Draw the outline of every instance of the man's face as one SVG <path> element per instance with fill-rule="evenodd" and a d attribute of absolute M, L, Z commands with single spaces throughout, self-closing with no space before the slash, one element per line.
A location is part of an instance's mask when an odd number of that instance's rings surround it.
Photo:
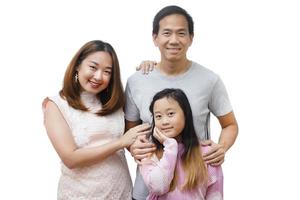
<path fill-rule="evenodd" d="M 186 53 L 190 45 L 192 44 L 193 36 L 189 34 L 188 27 L 188 23 L 186 19 L 183 15 L 176 14 L 172 14 L 163 18 L 159 23 L 159 30 L 157 36 L 155 33 L 153 36 L 153 40 L 155 44 L 159 49 L 161 53 L 161 57 L 162 61 L 165 60 L 170 62 L 174 62 L 179 61 L 186 58 Z"/>

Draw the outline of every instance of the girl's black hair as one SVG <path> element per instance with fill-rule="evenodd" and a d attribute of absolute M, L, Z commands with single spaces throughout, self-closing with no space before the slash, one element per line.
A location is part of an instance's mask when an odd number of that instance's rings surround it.
<path fill-rule="evenodd" d="M 184 152 L 182 156 L 184 158 L 190 150 L 199 145 L 198 137 L 197 137 L 194 126 L 193 121 L 192 111 L 187 97 L 184 92 L 180 89 L 169 88 L 161 91 L 155 94 L 151 103 L 149 109 L 152 115 L 152 125 L 153 123 L 152 132 L 152 140 L 157 147 L 158 151 L 163 149 L 163 145 L 154 137 L 153 136 L 153 130 L 155 126 L 155 123 L 153 110 L 155 102 L 160 99 L 165 98 L 169 98 L 174 100 L 178 103 L 184 114 L 185 120 L 184 118 L 185 122 L 184 128 L 180 134 L 182 138 L 182 142 L 184 146 Z"/>

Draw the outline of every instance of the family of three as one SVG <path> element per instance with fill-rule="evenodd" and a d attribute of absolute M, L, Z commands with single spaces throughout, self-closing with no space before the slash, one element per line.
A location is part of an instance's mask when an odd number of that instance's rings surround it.
<path fill-rule="evenodd" d="M 238 133 L 238 126 L 224 85 L 219 76 L 206 68 L 187 58 L 187 51 L 192 43 L 194 34 L 192 17 L 182 8 L 177 6 L 167 6 L 159 11 L 154 18 L 152 35 L 154 44 L 159 48 L 161 55 L 160 62 L 144 62 L 141 66 L 147 68 L 147 64 L 155 65 L 154 69 L 147 75 L 139 71 L 132 75 L 127 82 L 125 93 L 121 82 L 118 58 L 112 46 L 108 43 L 99 40 L 91 41 L 82 46 L 71 61 L 65 73 L 62 90 L 57 95 L 46 98 L 43 103 L 44 115 L 44 123 L 49 137 L 62 162 L 57 196 L 58 200 L 105 200 L 134 199 L 138 200 L 153 199 L 193 199 L 218 200 L 223 199 L 223 177 L 220 165 L 224 162 L 225 153 L 234 143 Z M 211 113 L 217 117 L 222 129 L 217 143 L 210 140 L 210 134 L 209 121 Z M 126 147 L 138 164 L 136 179 L 133 188 L 124 152 Z"/>

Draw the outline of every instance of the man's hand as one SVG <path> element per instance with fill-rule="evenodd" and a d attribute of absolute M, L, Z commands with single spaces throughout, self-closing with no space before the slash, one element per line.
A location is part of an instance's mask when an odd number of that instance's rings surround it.
<path fill-rule="evenodd" d="M 141 163 L 139 162 L 144 158 L 146 158 L 150 156 L 156 149 L 155 145 L 147 139 L 145 135 L 142 135 L 138 137 L 135 142 L 131 145 L 129 149 L 131 153 L 131 154 L 134 158 L 137 163 Z"/>
<path fill-rule="evenodd" d="M 142 61 L 139 66 L 136 67 L 137 72 L 138 71 L 141 70 L 143 74 L 147 74 L 152 71 L 153 71 L 154 67 L 158 64 L 157 63 L 156 61 L 144 60 L 146 61 Z"/>
<path fill-rule="evenodd" d="M 215 143 L 211 140 L 204 140 L 206 141 L 201 141 L 201 145 L 204 146 L 211 146 L 211 149 L 207 152 L 203 154 L 203 158 L 206 163 L 211 165 L 213 166 L 217 166 L 221 165 L 224 161 L 226 151 L 225 150 L 224 145 Z"/>

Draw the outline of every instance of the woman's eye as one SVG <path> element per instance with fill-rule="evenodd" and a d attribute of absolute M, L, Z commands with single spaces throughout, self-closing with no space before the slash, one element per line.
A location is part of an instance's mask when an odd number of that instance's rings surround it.
<path fill-rule="evenodd" d="M 95 69 L 97 68 L 94 66 L 89 66 L 90 68 L 94 70 Z"/>
<path fill-rule="evenodd" d="M 104 73 L 110 75 L 111 73 L 111 71 L 107 70 L 105 71 L 104 72 Z"/>

